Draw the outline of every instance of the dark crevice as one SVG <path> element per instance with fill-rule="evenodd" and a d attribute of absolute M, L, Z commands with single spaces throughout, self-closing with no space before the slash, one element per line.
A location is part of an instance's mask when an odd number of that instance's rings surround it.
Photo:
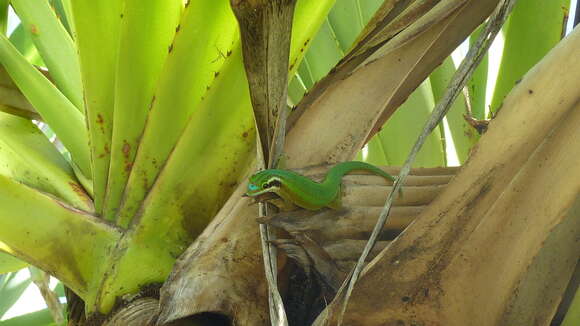
<path fill-rule="evenodd" d="M 220 313 L 210 312 L 205 312 L 197 314 L 178 320 L 176 325 L 183 326 L 191 325 L 194 326 L 206 325 L 217 326 L 232 326 L 233 324 L 230 317 Z"/>

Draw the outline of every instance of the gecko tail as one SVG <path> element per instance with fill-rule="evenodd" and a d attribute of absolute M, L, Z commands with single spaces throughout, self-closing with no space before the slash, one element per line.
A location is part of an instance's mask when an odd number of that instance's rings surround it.
<path fill-rule="evenodd" d="M 396 178 L 381 169 L 375 166 L 365 162 L 355 161 L 340 162 L 330 169 L 327 175 L 327 179 L 339 180 L 345 175 L 353 171 L 368 171 L 381 176 L 394 182 Z"/>
<path fill-rule="evenodd" d="M 365 162 L 355 161 L 340 162 L 330 169 L 324 181 L 326 183 L 335 183 L 338 187 L 340 184 L 343 176 L 351 172 L 356 171 L 368 171 L 375 174 L 379 175 L 395 183 L 396 178 L 379 168 L 371 164 Z M 402 197 L 403 195 L 401 187 L 399 190 L 399 196 Z"/>

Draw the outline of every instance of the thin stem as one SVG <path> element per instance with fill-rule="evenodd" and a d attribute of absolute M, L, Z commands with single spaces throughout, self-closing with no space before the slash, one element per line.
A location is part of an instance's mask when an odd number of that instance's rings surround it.
<path fill-rule="evenodd" d="M 33 283 L 38 287 L 42 296 L 55 323 L 60 325 L 64 323 L 64 317 L 63 308 L 56 293 L 51 290 L 49 286 L 50 277 L 47 273 L 34 267 L 29 267 L 29 269 Z"/>

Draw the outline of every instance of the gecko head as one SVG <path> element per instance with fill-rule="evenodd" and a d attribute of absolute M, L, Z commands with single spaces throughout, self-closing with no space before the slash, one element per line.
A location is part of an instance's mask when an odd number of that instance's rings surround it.
<path fill-rule="evenodd" d="M 245 195 L 252 197 L 260 195 L 269 192 L 276 192 L 281 188 L 282 183 L 279 177 L 267 170 L 265 170 L 257 173 L 250 177 L 248 186 L 247 191 Z"/>

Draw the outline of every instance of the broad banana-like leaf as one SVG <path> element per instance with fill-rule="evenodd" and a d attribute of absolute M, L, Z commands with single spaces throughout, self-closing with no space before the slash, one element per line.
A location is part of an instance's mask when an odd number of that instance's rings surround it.
<path fill-rule="evenodd" d="M 494 92 L 491 104 L 491 112 L 499 111 L 504 98 L 530 68 L 534 66 L 552 48 L 559 42 L 565 29 L 570 1 L 564 0 L 545 1 L 541 0 L 523 0 L 517 2 L 509 18 L 509 22 L 505 31 L 505 44 Z"/>

